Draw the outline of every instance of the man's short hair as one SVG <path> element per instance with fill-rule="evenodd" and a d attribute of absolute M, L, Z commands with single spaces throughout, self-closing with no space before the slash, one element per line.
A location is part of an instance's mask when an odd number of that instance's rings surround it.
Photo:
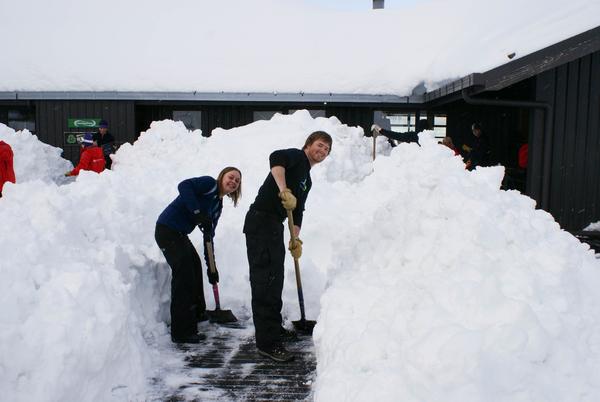
<path fill-rule="evenodd" d="M 309 147 L 313 143 L 318 140 L 320 140 L 328 144 L 329 146 L 329 153 L 331 153 L 332 147 L 332 137 L 327 133 L 323 131 L 315 131 L 308 136 L 303 147 L 303 150 Z"/>

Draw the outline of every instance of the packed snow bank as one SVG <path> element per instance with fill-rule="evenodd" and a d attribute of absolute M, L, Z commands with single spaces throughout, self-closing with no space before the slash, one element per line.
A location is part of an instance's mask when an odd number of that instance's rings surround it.
<path fill-rule="evenodd" d="M 17 183 L 22 183 L 36 180 L 60 183 L 65 173 L 73 168 L 72 163 L 62 158 L 62 149 L 48 145 L 38 140 L 37 136 L 32 134 L 29 130 L 16 131 L 0 122 L 0 139 L 10 145 L 13 151 L 14 157 L 13 165 Z M 12 191 L 8 189 L 14 184 L 8 183 L 5 188 L 5 192 Z"/>
<path fill-rule="evenodd" d="M 421 146 L 402 144 L 389 156 L 376 159 L 375 172 L 342 198 L 362 201 L 350 203 L 346 212 L 368 211 L 368 218 L 341 242 L 329 276 L 315 333 L 318 366 L 315 401 L 591 401 L 600 399 L 600 294 L 600 266 L 589 248 L 561 229 L 548 213 L 534 209 L 534 201 L 515 192 L 499 191 L 503 171 L 501 167 L 465 171 L 459 159 L 422 135 Z"/>
<path fill-rule="evenodd" d="M 591 223 L 583 230 L 588 231 L 600 231 L 600 222 L 594 222 L 596 223 Z"/>
<path fill-rule="evenodd" d="M 154 224 L 160 212 L 177 195 L 177 183 L 188 177 L 217 174 L 226 165 L 238 166 L 243 171 L 243 198 L 238 209 L 226 201 L 215 239 L 216 257 L 221 279 L 221 302 L 241 316 L 250 316 L 250 293 L 242 226 L 244 215 L 269 170 L 268 155 L 276 148 L 301 147 L 308 133 L 322 128 L 335 136 L 339 158 L 328 160 L 314 177 L 319 181 L 359 181 L 371 172 L 368 141 L 363 141 L 361 129 L 344 126 L 335 118 L 313 120 L 305 110 L 290 116 L 276 116 L 270 122 L 261 121 L 232 130 L 215 130 L 211 139 L 186 130 L 182 123 L 169 121 L 156 122 L 134 145 L 124 144 L 115 155 L 113 169 L 99 175 L 83 171 L 73 183 L 61 186 L 42 181 L 19 184 L 2 202 L 0 213 L 2 235 L 0 292 L 3 301 L 0 317 L 0 386 L 9 400 L 78 400 L 143 399 L 148 379 L 160 363 L 155 361 L 154 345 L 168 343 L 167 331 L 170 271 L 154 241 Z M 316 317 L 325 277 L 315 261 L 327 259 L 332 249 L 315 238 L 315 254 L 302 260 L 308 275 L 317 272 L 307 283 L 307 312 Z M 284 315 L 297 314 L 295 282 L 286 282 Z M 205 293 L 209 307 L 214 302 L 205 282 Z M 190 238 L 199 245 L 201 236 L 194 232 Z M 305 221 L 317 222 L 319 214 L 315 213 Z M 288 264 L 288 277 L 293 274 L 293 264 Z"/>
<path fill-rule="evenodd" d="M 302 146 L 309 132 L 325 129 L 334 139 L 331 156 L 311 170 L 313 182 L 301 233 L 305 245 L 301 263 L 308 319 L 318 318 L 316 333 L 318 368 L 315 397 L 320 401 L 355 400 L 582 400 L 599 398 L 598 381 L 592 378 L 600 363 L 599 302 L 593 291 L 599 284 L 598 264 L 589 250 L 560 229 L 548 214 L 534 210 L 533 202 L 517 193 L 497 190 L 502 173 L 500 167 L 466 172 L 460 159 L 425 135 L 420 144 L 403 144 L 392 151 L 382 137 L 377 139 L 379 153 L 374 167 L 371 161 L 371 139 L 363 138 L 362 129 L 344 126 L 335 118 L 311 118 L 306 110 L 229 130 L 216 129 L 210 139 L 186 130 L 181 122 L 157 121 L 133 145 L 123 144 L 114 156 L 114 170 L 96 174 L 83 171 L 74 183 L 60 186 L 45 180 L 28 181 L 12 187 L 10 194 L 0 200 L 0 388 L 8 401 L 144 400 L 152 377 L 159 375 L 158 346 L 168 345 L 169 269 L 153 238 L 156 217 L 177 194 L 177 183 L 188 177 L 217 174 L 224 166 L 233 165 L 243 170 L 242 199 L 237 209 L 227 200 L 214 238 L 222 305 L 247 318 L 250 314 L 250 291 L 242 225 L 245 214 L 269 170 L 268 155 L 276 149 Z M 283 314 L 287 320 L 299 318 L 292 261 L 287 256 Z M 215 304 L 205 281 L 205 297 L 210 308 Z M 195 231 L 190 238 L 199 245 L 202 237 Z M 39 156 L 41 147 L 31 152 L 31 158 Z"/>

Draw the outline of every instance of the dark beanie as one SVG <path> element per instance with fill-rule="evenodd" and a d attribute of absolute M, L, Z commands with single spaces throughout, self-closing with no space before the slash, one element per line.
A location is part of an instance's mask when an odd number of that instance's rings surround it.
<path fill-rule="evenodd" d="M 108 128 L 108 122 L 104 119 L 100 121 L 98 125 L 99 128 Z"/>

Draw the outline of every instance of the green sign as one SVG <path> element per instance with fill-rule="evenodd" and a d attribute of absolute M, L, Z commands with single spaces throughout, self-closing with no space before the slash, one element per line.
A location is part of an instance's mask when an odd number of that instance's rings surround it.
<path fill-rule="evenodd" d="M 99 118 L 83 118 L 75 119 L 71 118 L 69 119 L 68 120 L 68 128 L 97 128 L 99 123 L 101 119 Z"/>
<path fill-rule="evenodd" d="M 76 145 L 77 143 L 77 138 L 75 134 L 74 134 L 71 133 L 66 135 L 66 139 L 65 140 L 66 144 L 71 145 Z"/>
<path fill-rule="evenodd" d="M 87 132 L 79 131 L 74 131 L 70 132 L 64 132 L 64 145 L 67 146 L 77 146 L 81 145 L 83 138 L 86 133 Z"/>

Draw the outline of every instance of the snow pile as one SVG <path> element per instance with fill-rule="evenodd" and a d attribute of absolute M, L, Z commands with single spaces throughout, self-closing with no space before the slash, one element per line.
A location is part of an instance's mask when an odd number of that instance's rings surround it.
<path fill-rule="evenodd" d="M 244 193 L 240 207 L 235 210 L 227 200 L 215 240 L 217 264 L 220 270 L 222 303 L 242 316 L 249 316 L 250 293 L 242 228 L 243 216 L 269 170 L 268 155 L 276 148 L 301 147 L 308 132 L 323 129 L 339 137 L 340 154 L 356 160 L 352 164 L 343 159 L 331 160 L 321 174 L 337 179 L 359 180 L 371 172 L 368 142 L 364 143 L 361 128 L 347 128 L 334 118 L 313 120 L 307 111 L 302 111 L 290 116 L 276 116 L 269 122 L 259 122 L 233 130 L 217 130 L 211 139 L 186 130 L 182 123 L 169 121 L 157 122 L 133 145 L 124 144 L 115 155 L 114 170 L 99 174 L 82 171 L 74 183 L 62 186 L 42 181 L 20 183 L 3 199 L 0 214 L 2 236 L 0 265 L 2 305 L 0 316 L 0 386 L 10 400 L 106 400 L 111 398 L 140 399 L 147 389 L 147 379 L 160 362 L 155 361 L 154 345 L 168 343 L 167 330 L 170 271 L 154 241 L 154 225 L 159 213 L 177 194 L 177 184 L 185 178 L 208 174 L 214 176 L 227 164 L 242 168 Z M 325 282 L 317 282 L 311 286 L 311 302 L 306 306 L 315 316 L 318 311 L 318 300 Z M 294 281 L 287 281 L 287 308 L 296 313 Z M 212 306 L 211 294 L 205 283 L 206 302 Z M 195 232 L 190 238 L 199 245 L 201 237 Z"/>
<path fill-rule="evenodd" d="M 10 145 L 13 151 L 14 157 L 13 166 L 15 173 L 17 183 L 22 183 L 36 180 L 40 180 L 46 182 L 61 182 L 63 177 L 64 173 L 72 169 L 73 165 L 68 161 L 61 157 L 62 149 L 48 145 L 38 140 L 37 136 L 32 134 L 29 130 L 16 131 L 0 122 L 0 139 Z M 11 185 L 11 183 L 6 185 L 6 192 Z"/>
<path fill-rule="evenodd" d="M 340 245 L 340 253 L 333 265 L 315 333 L 318 361 L 315 400 L 320 401 L 566 401 L 591 401 L 600 399 L 600 384 L 596 373 L 600 372 L 600 297 L 597 290 L 600 285 L 600 266 L 588 247 L 560 229 L 548 213 L 534 209 L 534 201 L 517 193 L 498 190 L 503 172 L 501 167 L 465 171 L 458 157 L 421 136 L 422 147 L 405 144 L 396 148 L 390 157 L 376 160 L 374 174 L 359 184 L 348 200 L 375 193 L 379 201 L 371 203 L 369 216 Z"/>
<path fill-rule="evenodd" d="M 600 222 L 593 222 L 595 223 L 591 223 L 585 228 L 582 230 L 589 231 L 600 231 Z"/>
<path fill-rule="evenodd" d="M 269 170 L 268 155 L 276 149 L 302 146 L 308 133 L 324 129 L 335 138 L 331 156 L 311 170 L 313 184 L 300 236 L 305 243 L 301 264 L 308 319 L 319 318 L 315 333 L 319 371 L 314 391 L 318 401 L 357 400 L 595 400 L 600 396 L 598 381 L 591 377 L 600 370 L 599 298 L 594 292 L 600 284 L 599 264 L 588 249 L 560 229 L 548 214 L 534 210 L 533 201 L 517 193 L 498 190 L 502 169 L 490 168 L 467 172 L 458 157 L 425 134 L 420 144 L 404 144 L 391 151 L 384 138 L 378 138 L 378 158 L 371 163 L 371 139 L 362 137 L 362 129 L 344 126 L 335 118 L 311 118 L 306 110 L 229 130 L 216 129 L 210 139 L 186 130 L 181 122 L 157 121 L 132 145 L 122 145 L 114 157 L 114 170 L 96 174 L 83 171 L 73 183 L 61 186 L 45 180 L 20 182 L 0 202 L 0 386 L 4 398 L 11 401 L 96 400 L 144 400 L 149 393 L 150 381 L 164 363 L 158 350 L 168 349 L 168 314 L 170 271 L 153 239 L 156 218 L 177 193 L 177 184 L 185 178 L 204 175 L 216 176 L 224 166 L 235 165 L 243 171 L 242 200 L 237 209 L 227 200 L 214 238 L 222 304 L 241 317 L 250 317 L 250 291 L 242 220 Z M 283 315 L 288 320 L 299 319 L 292 260 L 287 257 Z M 212 308 L 212 296 L 205 281 L 205 299 Z M 190 239 L 199 246 L 202 237 L 195 230 Z M 28 155 L 37 159 L 43 151 L 35 147 Z"/>

